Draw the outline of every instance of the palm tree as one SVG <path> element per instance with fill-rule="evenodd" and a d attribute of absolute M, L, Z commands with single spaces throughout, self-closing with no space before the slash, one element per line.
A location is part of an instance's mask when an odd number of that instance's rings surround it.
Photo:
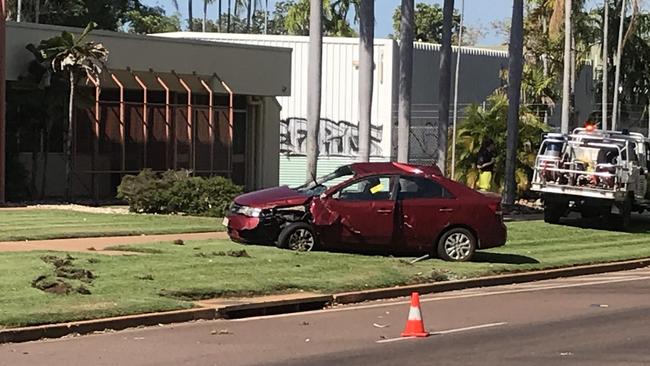
<path fill-rule="evenodd" d="M 323 7 L 322 0 L 310 0 L 309 43 L 308 85 L 307 106 L 307 116 L 308 130 L 306 146 L 307 150 L 307 172 L 308 180 L 315 179 L 317 172 L 317 163 L 319 144 L 320 112 L 321 100 L 322 35 L 323 31 L 322 27 Z"/>
<path fill-rule="evenodd" d="M 231 0 L 228 0 L 228 7 L 227 24 L 227 33 L 230 33 L 231 31 Z"/>
<path fill-rule="evenodd" d="M 207 13 L 208 4 L 211 3 L 212 0 L 203 0 L 203 9 L 202 28 L 202 32 L 206 32 Z"/>
<path fill-rule="evenodd" d="M 618 107 L 621 62 L 621 58 L 626 42 L 635 30 L 639 6 L 638 0 L 632 0 L 632 11 L 627 31 L 626 30 L 624 38 L 623 36 L 623 31 L 625 19 L 626 7 L 626 1 L 622 0 L 621 9 L 621 15 L 619 29 L 617 50 L 615 58 L 615 75 L 612 120 L 612 129 L 617 128 L 618 113 L 619 105 Z"/>
<path fill-rule="evenodd" d="M 400 61 L 399 72 L 398 113 L 398 144 L 397 161 L 406 163 L 408 162 L 411 109 L 411 104 L 413 60 L 414 19 L 414 0 L 402 0 L 401 5 L 401 16 L 399 57 Z"/>
<path fill-rule="evenodd" d="M 188 0 L 188 29 L 189 31 L 193 31 L 193 15 L 192 0 Z M 176 11 L 179 11 L 179 5 L 178 0 L 172 0 L 172 3 Z M 205 7 L 207 7 L 207 4 L 204 4 Z"/>
<path fill-rule="evenodd" d="M 605 0 L 604 3 L 603 32 L 603 41 L 602 48 L 603 46 L 602 57 L 602 70 L 603 74 L 602 79 L 602 108 L 601 127 L 604 131 L 608 129 L 608 123 L 607 119 L 608 111 L 608 41 L 609 32 L 608 30 L 609 18 L 609 0 Z"/>
<path fill-rule="evenodd" d="M 359 161 L 368 162 L 371 154 L 371 127 L 373 80 L 374 52 L 374 0 L 360 0 L 359 25 L 359 119 Z"/>
<path fill-rule="evenodd" d="M 524 0 L 514 0 L 512 18 L 509 51 L 508 99 L 509 103 L 508 108 L 507 127 L 505 183 L 505 191 L 504 204 L 513 205 L 516 197 L 516 185 L 515 174 L 517 166 L 517 149 L 519 137 L 519 114 L 523 65 L 523 45 L 524 35 L 523 18 Z"/>
<path fill-rule="evenodd" d="M 188 0 L 188 16 L 189 30 L 192 31 L 193 31 L 193 10 L 192 6 L 193 6 L 192 0 Z"/>
<path fill-rule="evenodd" d="M 569 133 L 570 108 L 571 62 L 571 36 L 572 32 L 571 21 L 572 0 L 564 0 L 564 22 L 565 26 L 564 37 L 564 51 L 563 74 L 562 108 L 561 121 L 561 133 Z"/>
<path fill-rule="evenodd" d="M 438 148 L 437 146 L 438 159 L 437 163 L 439 168 L 444 172 L 446 168 L 446 159 L 449 119 L 450 94 L 451 90 L 451 74 L 452 30 L 453 18 L 454 0 L 445 0 L 443 8 L 443 22 L 439 71 L 439 103 L 438 132 Z"/>
<path fill-rule="evenodd" d="M 90 76 L 97 79 L 104 68 L 108 55 L 108 51 L 101 43 L 85 42 L 86 37 L 96 27 L 96 23 L 89 23 L 81 34 L 77 37 L 66 31 L 62 32 L 61 35 L 42 41 L 36 48 L 32 45 L 28 46 L 33 53 L 38 54 L 44 60 L 48 60 L 51 68 L 48 73 L 63 73 L 69 81 L 69 88 L 67 122 L 67 135 L 65 141 L 66 166 L 65 170 L 66 180 L 65 197 L 69 199 L 71 184 L 72 161 L 73 123 L 74 107 L 75 87 L 81 78 Z"/>

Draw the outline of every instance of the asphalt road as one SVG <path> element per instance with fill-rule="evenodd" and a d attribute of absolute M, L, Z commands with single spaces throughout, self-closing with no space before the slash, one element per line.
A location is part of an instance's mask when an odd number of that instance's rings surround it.
<path fill-rule="evenodd" d="M 650 267 L 639 270 L 537 282 L 526 284 L 467 290 L 422 297 L 422 309 L 426 327 L 434 334 L 425 339 L 404 339 L 399 337 L 408 313 L 408 300 L 374 302 L 358 306 L 342 307 L 321 311 L 242 320 L 199 322 L 20 344 L 0 344 L 0 365 L 329 365 L 650 365 Z"/>

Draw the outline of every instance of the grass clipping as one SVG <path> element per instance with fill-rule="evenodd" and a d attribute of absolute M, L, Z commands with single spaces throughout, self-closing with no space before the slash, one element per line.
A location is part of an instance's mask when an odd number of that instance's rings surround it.
<path fill-rule="evenodd" d="M 54 268 L 53 274 L 44 274 L 39 276 L 33 280 L 31 286 L 45 292 L 60 295 L 65 295 L 73 293 L 88 295 L 91 293 L 87 286 L 92 284 L 95 276 L 91 271 L 74 265 L 75 258 L 69 255 L 62 257 L 48 255 L 40 258 L 45 262 L 52 265 Z"/>

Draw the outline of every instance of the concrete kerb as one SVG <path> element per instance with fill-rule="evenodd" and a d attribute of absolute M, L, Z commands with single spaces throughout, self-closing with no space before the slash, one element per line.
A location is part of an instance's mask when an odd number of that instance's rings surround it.
<path fill-rule="evenodd" d="M 12 343 L 33 341 L 45 338 L 58 338 L 73 334 L 86 334 L 108 330 L 119 330 L 144 326 L 151 326 L 201 320 L 228 319 L 296 312 L 321 309 L 329 305 L 340 305 L 409 296 L 413 292 L 424 294 L 435 293 L 473 288 L 513 284 L 560 278 L 629 270 L 650 266 L 650 257 L 644 259 L 601 264 L 502 275 L 463 280 L 379 289 L 318 296 L 307 296 L 303 298 L 226 306 L 218 308 L 204 308 L 144 314 L 84 321 L 0 330 L 0 343 Z"/>

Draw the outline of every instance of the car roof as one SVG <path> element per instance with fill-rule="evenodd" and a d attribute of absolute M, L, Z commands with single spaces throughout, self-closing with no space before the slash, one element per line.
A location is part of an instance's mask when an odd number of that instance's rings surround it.
<path fill-rule="evenodd" d="M 403 174 L 403 173 L 428 175 L 441 176 L 442 174 L 439 168 L 434 164 L 425 166 L 425 165 L 406 164 L 394 162 L 371 162 L 367 163 L 354 163 L 350 165 L 356 175 L 387 174 Z"/>

